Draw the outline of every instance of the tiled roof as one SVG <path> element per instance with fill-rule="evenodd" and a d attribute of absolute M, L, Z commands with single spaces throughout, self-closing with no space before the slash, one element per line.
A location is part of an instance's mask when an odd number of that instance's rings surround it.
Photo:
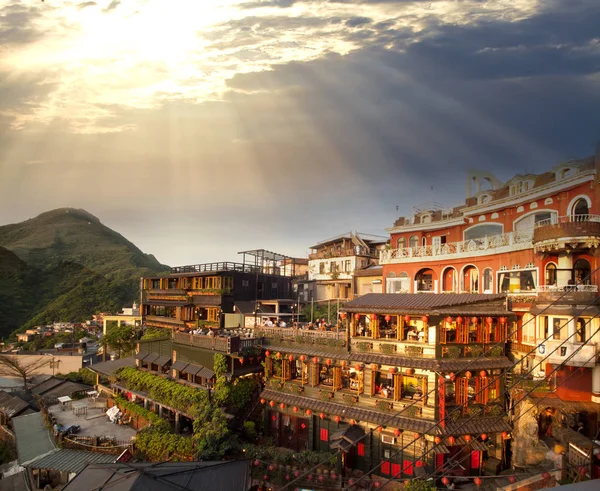
<path fill-rule="evenodd" d="M 503 419 L 498 419 L 498 417 L 479 417 L 466 420 L 460 420 L 446 424 L 445 433 L 451 435 L 478 435 L 484 433 L 499 433 L 504 431 L 509 432 L 511 428 L 508 422 Z"/>
<path fill-rule="evenodd" d="M 3 412 L 6 416 L 9 419 L 22 412 L 29 407 L 29 404 L 18 397 L 13 396 L 6 391 L 0 390 L 0 412 Z"/>
<path fill-rule="evenodd" d="M 31 392 L 36 395 L 40 395 L 57 386 L 63 383 L 64 381 L 63 379 L 59 379 L 54 377 L 52 377 L 37 385 L 33 388 Z"/>
<path fill-rule="evenodd" d="M 307 347 L 308 348 L 300 348 L 278 347 L 278 346 L 269 344 L 263 347 L 273 352 L 278 352 L 289 354 L 295 354 L 302 355 L 302 354 L 313 357 L 314 356 L 321 357 L 334 358 L 340 360 L 350 360 L 350 357 L 348 353 L 340 353 L 332 351 L 321 350 Z"/>
<path fill-rule="evenodd" d="M 41 394 L 42 398 L 52 398 L 56 397 L 69 396 L 75 392 L 80 391 L 88 390 L 92 390 L 92 386 L 73 382 L 66 379 L 63 383 Z"/>
<path fill-rule="evenodd" d="M 347 312 L 392 311 L 405 313 L 426 314 L 443 314 L 457 311 L 466 316 L 473 309 L 479 307 L 487 307 L 486 313 L 491 308 L 496 312 L 508 314 L 505 306 L 506 294 L 456 294 L 452 293 L 434 294 L 421 293 L 411 294 L 371 293 L 362 296 L 347 303 L 341 310 Z"/>
<path fill-rule="evenodd" d="M 179 361 L 179 360 L 174 363 L 173 364 L 171 368 L 178 371 L 182 371 L 187 367 L 188 363 L 187 362 Z"/>
<path fill-rule="evenodd" d="M 55 449 L 55 445 L 46 427 L 41 413 L 34 413 L 13 418 L 12 421 L 16 439 L 17 445 L 18 460 L 21 465 L 30 461 Z"/>
<path fill-rule="evenodd" d="M 126 367 L 136 367 L 135 360 L 140 358 L 134 357 L 130 357 L 122 358 L 115 360 L 108 361 L 95 364 L 88 367 L 91 370 L 98 373 L 109 376 L 114 374 L 120 369 Z M 140 353 L 140 355 L 145 355 L 145 353 Z"/>
<path fill-rule="evenodd" d="M 65 471 L 71 473 L 80 473 L 88 464 L 111 463 L 115 461 L 117 456 L 113 455 L 70 449 L 59 449 L 47 455 L 41 457 L 31 462 L 30 467 L 34 469 L 50 469 L 60 471 Z"/>
<path fill-rule="evenodd" d="M 346 405 L 318 400 L 291 394 L 266 389 L 261 393 L 261 397 L 279 403 L 284 402 L 286 405 L 309 409 L 317 413 L 323 412 L 330 415 L 338 415 L 346 419 L 354 419 L 357 421 L 365 421 L 373 424 L 390 426 L 421 433 L 425 433 L 435 435 L 442 435 L 442 429 L 437 426 L 435 422 L 412 417 L 398 416 L 356 406 L 351 407 Z"/>
<path fill-rule="evenodd" d="M 171 360 L 170 356 L 159 356 L 153 363 L 159 366 L 159 367 L 163 367 L 164 366 L 171 361 Z"/>

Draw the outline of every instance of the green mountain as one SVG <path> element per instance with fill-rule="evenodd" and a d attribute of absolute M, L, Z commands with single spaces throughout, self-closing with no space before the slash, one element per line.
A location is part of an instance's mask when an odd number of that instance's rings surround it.
<path fill-rule="evenodd" d="M 30 220 L 15 224 L 0 226 L 0 293 L 3 300 L 0 304 L 0 336 L 5 336 L 15 329 L 53 321 L 81 321 L 100 311 L 117 312 L 125 303 L 130 303 L 139 297 L 139 276 L 167 271 L 168 267 L 160 264 L 152 255 L 145 254 L 119 234 L 105 226 L 94 216 L 85 211 L 67 208 L 50 211 Z"/>

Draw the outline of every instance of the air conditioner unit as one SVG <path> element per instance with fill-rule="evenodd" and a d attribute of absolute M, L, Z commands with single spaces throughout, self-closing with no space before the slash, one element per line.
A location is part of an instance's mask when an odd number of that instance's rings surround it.
<path fill-rule="evenodd" d="M 381 440 L 383 443 L 390 444 L 395 444 L 396 442 L 396 438 L 390 435 L 381 435 Z"/>

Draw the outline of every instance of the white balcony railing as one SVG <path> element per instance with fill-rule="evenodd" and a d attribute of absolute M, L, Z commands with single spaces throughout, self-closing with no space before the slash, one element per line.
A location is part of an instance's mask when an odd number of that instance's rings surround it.
<path fill-rule="evenodd" d="M 575 292 L 598 293 L 598 285 L 537 285 L 537 293 L 550 293 Z"/>
<path fill-rule="evenodd" d="M 546 361 L 552 364 L 560 364 L 564 362 L 567 366 L 586 367 L 593 367 L 596 365 L 597 351 L 597 344 L 589 342 L 585 344 L 576 342 L 556 340 L 546 340 L 538 346 L 538 355 L 545 356 L 549 355 Z M 575 355 L 571 357 L 576 350 L 581 347 L 581 348 Z"/>
<path fill-rule="evenodd" d="M 584 215 L 573 215 L 557 217 L 553 217 L 548 219 L 539 221 L 535 223 L 534 228 L 538 228 L 547 226 L 551 225 L 555 225 L 567 223 L 580 222 L 600 222 L 600 215 L 592 215 L 586 214 Z"/>
<path fill-rule="evenodd" d="M 463 255 L 481 255 L 494 254 L 532 248 L 532 231 L 525 232 L 512 232 L 481 238 L 439 245 L 432 245 L 383 250 L 380 255 L 380 263 L 383 264 L 407 262 L 416 262 L 425 258 L 432 259 L 436 258 L 443 259 L 450 259 L 454 257 L 459 257 Z"/>

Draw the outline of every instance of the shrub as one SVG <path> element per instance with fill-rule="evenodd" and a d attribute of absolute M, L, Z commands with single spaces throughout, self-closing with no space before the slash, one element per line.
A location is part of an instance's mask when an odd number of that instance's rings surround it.
<path fill-rule="evenodd" d="M 257 436 L 256 426 L 254 422 L 250 421 L 245 421 L 243 424 L 243 429 L 242 429 L 244 436 L 247 440 L 252 442 L 256 440 Z"/>

